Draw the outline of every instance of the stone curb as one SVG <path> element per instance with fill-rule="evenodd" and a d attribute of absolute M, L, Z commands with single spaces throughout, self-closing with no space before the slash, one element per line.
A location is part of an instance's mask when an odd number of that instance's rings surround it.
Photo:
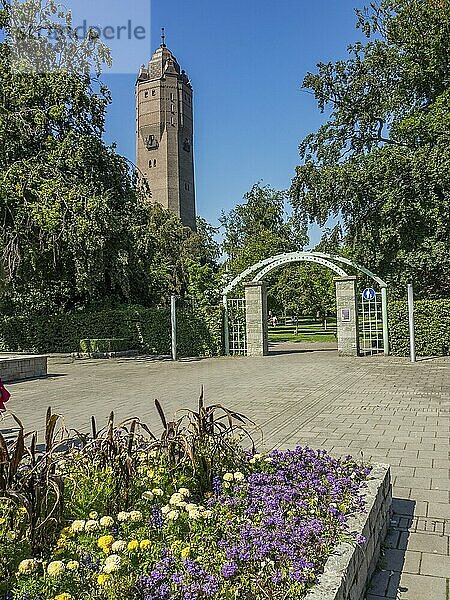
<path fill-rule="evenodd" d="M 351 517 L 348 522 L 348 530 L 362 534 L 366 539 L 365 544 L 356 546 L 348 543 L 341 543 L 325 563 L 324 572 L 320 575 L 318 584 L 306 594 L 306 600 L 360 600 L 364 598 L 367 586 L 374 571 L 379 557 L 382 543 L 386 535 L 390 521 L 392 497 L 390 471 L 390 466 L 383 464 L 374 464 L 371 475 L 363 494 L 366 504 L 366 512 Z"/>
<path fill-rule="evenodd" d="M 24 354 L 20 355 L 0 355 L 0 376 L 6 383 L 19 381 L 27 379 L 42 378 L 47 376 L 47 355 L 29 355 Z"/>

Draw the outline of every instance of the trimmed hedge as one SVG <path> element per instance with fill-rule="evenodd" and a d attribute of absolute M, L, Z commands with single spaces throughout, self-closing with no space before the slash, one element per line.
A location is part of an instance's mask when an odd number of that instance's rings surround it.
<path fill-rule="evenodd" d="M 126 306 L 113 309 L 94 312 L 75 312 L 67 314 L 23 317 L 6 317 L 0 320 L 0 351 L 21 351 L 35 353 L 65 353 L 79 352 L 81 339 L 120 338 L 126 340 L 127 350 L 138 350 L 144 353 L 167 355 L 171 353 L 171 336 L 170 313 L 169 309 L 149 308 L 137 306 Z M 219 355 L 222 349 L 222 316 L 220 306 L 196 311 L 185 309 L 177 310 L 177 343 L 179 356 Z"/>
<path fill-rule="evenodd" d="M 450 355 L 450 300 L 419 300 L 414 302 L 416 354 L 422 356 L 433 356 Z M 407 301 L 394 301 L 389 303 L 388 311 L 389 319 L 390 344 L 392 355 L 405 356 L 410 353 L 409 340 L 408 307 Z"/>
<path fill-rule="evenodd" d="M 105 338 L 101 339 L 84 339 L 80 340 L 80 351 L 83 353 L 115 353 L 128 351 L 129 347 L 129 340 L 122 338 Z"/>

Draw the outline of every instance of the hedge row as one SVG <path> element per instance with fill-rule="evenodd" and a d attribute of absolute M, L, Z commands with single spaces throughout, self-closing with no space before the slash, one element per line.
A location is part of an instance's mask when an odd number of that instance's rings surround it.
<path fill-rule="evenodd" d="M 450 355 L 450 300 L 419 300 L 414 303 L 416 353 L 420 356 L 431 356 Z M 408 307 L 407 301 L 395 301 L 389 303 L 389 325 L 391 352 L 395 355 L 406 356 L 410 353 L 409 340 Z"/>
<path fill-rule="evenodd" d="M 81 339 L 94 338 L 125 338 L 128 342 L 128 349 L 153 354 L 171 354 L 171 336 L 170 311 L 166 309 L 127 306 L 96 312 L 78 312 L 56 315 L 21 317 L 6 317 L 0 320 L 0 351 L 21 351 L 35 353 L 79 352 Z M 220 355 L 222 347 L 221 327 L 221 310 L 219 306 L 197 311 L 184 308 L 177 311 L 178 328 L 177 333 L 177 343 L 179 356 Z"/>

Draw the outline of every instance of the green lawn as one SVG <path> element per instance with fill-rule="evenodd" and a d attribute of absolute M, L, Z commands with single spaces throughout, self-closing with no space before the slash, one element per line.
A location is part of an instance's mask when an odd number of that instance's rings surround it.
<path fill-rule="evenodd" d="M 294 342 L 336 342 L 336 320 L 330 319 L 325 330 L 322 322 L 317 322 L 313 320 L 301 319 L 299 322 L 297 333 L 295 325 L 278 325 L 275 327 L 269 324 L 269 342 L 283 342 L 287 341 Z"/>

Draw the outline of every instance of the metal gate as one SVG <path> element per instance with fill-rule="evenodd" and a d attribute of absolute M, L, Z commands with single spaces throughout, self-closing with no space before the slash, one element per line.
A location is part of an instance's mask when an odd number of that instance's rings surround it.
<path fill-rule="evenodd" d="M 382 296 L 381 292 L 376 292 L 371 288 L 367 288 L 360 294 L 359 311 L 359 332 L 360 354 L 365 355 L 372 355 L 384 352 L 383 328 Z"/>
<path fill-rule="evenodd" d="M 231 355 L 238 356 L 236 355 L 246 356 L 247 352 L 246 333 L 246 303 L 244 298 L 238 298 L 236 299 L 227 299 L 228 326 L 229 336 L 229 350 Z"/>

